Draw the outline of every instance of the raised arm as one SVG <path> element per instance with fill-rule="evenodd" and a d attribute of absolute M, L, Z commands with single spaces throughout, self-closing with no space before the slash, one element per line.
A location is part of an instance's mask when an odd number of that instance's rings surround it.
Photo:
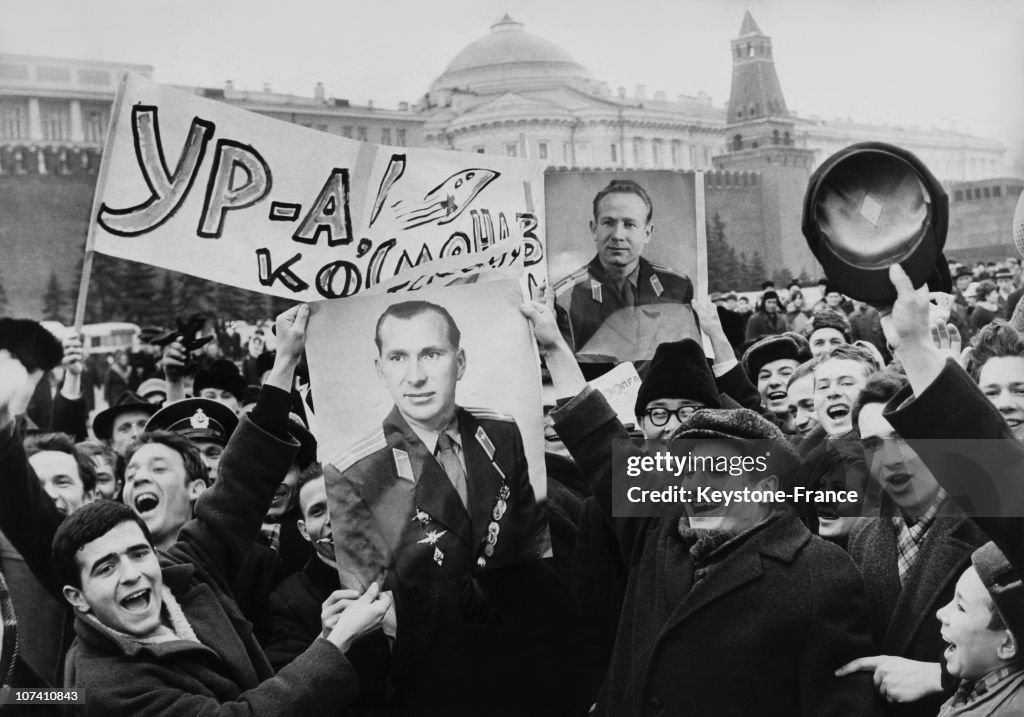
<path fill-rule="evenodd" d="M 0 529 L 22 555 L 30 568 L 42 584 L 55 591 L 54 595 L 62 599 L 59 591 L 52 585 L 50 549 L 53 536 L 64 517 L 43 490 L 24 452 L 21 422 L 27 403 L 39 379 L 38 371 L 35 375 L 27 373 L 19 360 L 13 357 L 5 350 L 0 350 Z"/>
<path fill-rule="evenodd" d="M 304 346 L 309 308 L 300 304 L 277 318 L 278 350 L 273 369 L 250 416 L 244 416 L 228 443 L 220 463 L 218 481 L 196 503 L 195 518 L 183 527 L 178 541 L 169 551 L 184 551 L 186 559 L 200 564 L 231 586 L 256 537 L 275 491 L 290 467 L 299 445 L 287 432 L 291 382 Z"/>
<path fill-rule="evenodd" d="M 604 397 L 587 384 L 569 348 L 560 334 L 551 310 L 541 302 L 529 302 L 520 309 L 531 322 L 538 348 L 548 367 L 558 399 L 573 398 L 552 412 L 559 435 L 575 460 L 580 472 L 593 488 L 594 496 L 606 518 L 615 530 L 624 559 L 629 562 L 638 538 L 642 537 L 646 524 L 645 520 L 624 519 L 616 520 L 612 518 L 612 440 L 629 441 L 629 435 Z"/>
<path fill-rule="evenodd" d="M 899 265 L 894 265 L 889 274 L 899 294 L 891 315 L 883 320 L 883 328 L 908 376 L 910 387 L 894 397 L 887 406 L 885 416 L 897 431 L 921 456 L 940 483 L 955 497 L 965 488 L 962 464 L 936 452 L 934 441 L 954 439 L 978 440 L 985 453 L 983 464 L 987 469 L 986 475 L 977 475 L 977 481 L 988 481 L 1004 499 L 993 515 L 971 517 L 1000 547 L 1018 570 L 1024 570 L 1024 457 L 1024 445 L 1015 439 L 1002 416 L 958 363 L 937 345 L 929 317 L 929 301 L 926 287 L 915 290 Z"/>

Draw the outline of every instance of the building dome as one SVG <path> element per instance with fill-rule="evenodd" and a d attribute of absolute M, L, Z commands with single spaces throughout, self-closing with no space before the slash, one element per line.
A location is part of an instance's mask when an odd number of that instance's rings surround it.
<path fill-rule="evenodd" d="M 593 79 L 589 71 L 577 62 L 563 49 L 549 41 L 524 31 L 524 25 L 505 15 L 499 22 L 491 26 L 489 34 L 471 43 L 459 52 L 432 86 L 430 90 L 459 89 L 484 94 L 539 89 L 568 84 L 592 83 Z"/>

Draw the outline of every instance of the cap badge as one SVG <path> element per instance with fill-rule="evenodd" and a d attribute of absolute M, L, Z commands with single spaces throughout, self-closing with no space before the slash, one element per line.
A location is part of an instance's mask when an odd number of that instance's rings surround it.
<path fill-rule="evenodd" d="M 196 411 L 190 419 L 190 425 L 192 429 L 206 429 L 209 427 L 210 419 L 201 408 L 196 410 Z"/>

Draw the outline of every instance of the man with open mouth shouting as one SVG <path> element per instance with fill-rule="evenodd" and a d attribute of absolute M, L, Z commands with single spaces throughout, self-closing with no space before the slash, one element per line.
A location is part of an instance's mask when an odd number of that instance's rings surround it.
<path fill-rule="evenodd" d="M 947 496 L 918 454 L 898 435 L 883 414 L 886 403 L 908 384 L 905 376 L 890 369 L 873 375 L 857 398 L 854 413 L 872 479 L 884 490 L 879 518 L 858 521 L 850 536 L 850 554 L 861 569 L 871 608 L 872 627 L 879 655 L 852 662 L 841 670 L 842 675 L 856 669 L 872 673 L 880 696 L 892 704 L 890 714 L 933 716 L 952 691 L 952 684 L 943 678 L 941 667 L 944 644 L 927 618 L 953 598 L 957 577 L 970 563 L 971 551 L 986 541 L 984 534 Z"/>
<path fill-rule="evenodd" d="M 224 454 L 217 483 L 196 505 L 195 518 L 182 527 L 175 542 L 160 551 L 144 517 L 149 511 L 161 512 L 152 523 L 163 537 L 168 524 L 159 500 L 176 507 L 189 501 L 189 486 L 207 471 L 193 448 L 178 450 L 159 440 L 144 442 L 129 462 L 130 481 L 151 483 L 157 505 L 141 490 L 131 490 L 141 516 L 125 505 L 101 500 L 83 508 L 61 523 L 53 540 L 53 560 L 63 595 L 75 610 L 77 638 L 67 657 L 65 685 L 86 695 L 86 715 L 144 714 L 149 715 L 240 713 L 259 715 L 330 715 L 355 699 L 357 679 L 344 654 L 356 638 L 378 627 L 391 602 L 373 585 L 297 658 L 276 676 L 227 586 L 233 585 L 277 488 L 299 446 L 286 430 L 293 374 L 303 348 L 309 308 L 302 304 L 277 319 L 278 353 L 274 368 L 251 415 L 243 417 Z"/>

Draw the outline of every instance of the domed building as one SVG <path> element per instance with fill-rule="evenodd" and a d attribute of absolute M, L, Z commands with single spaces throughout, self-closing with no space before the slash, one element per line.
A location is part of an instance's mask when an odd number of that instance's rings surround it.
<path fill-rule="evenodd" d="M 615 94 L 561 47 L 526 31 L 524 25 L 506 16 L 490 28 L 490 33 L 464 47 L 435 81 L 419 106 L 427 117 L 423 134 L 426 144 L 447 149 L 493 153 L 547 160 L 551 165 L 612 168 L 708 168 L 724 140 L 725 110 L 713 107 L 708 96 L 681 96 L 670 102 L 662 92 L 648 98 L 642 85 L 630 97 L 622 87 Z"/>

